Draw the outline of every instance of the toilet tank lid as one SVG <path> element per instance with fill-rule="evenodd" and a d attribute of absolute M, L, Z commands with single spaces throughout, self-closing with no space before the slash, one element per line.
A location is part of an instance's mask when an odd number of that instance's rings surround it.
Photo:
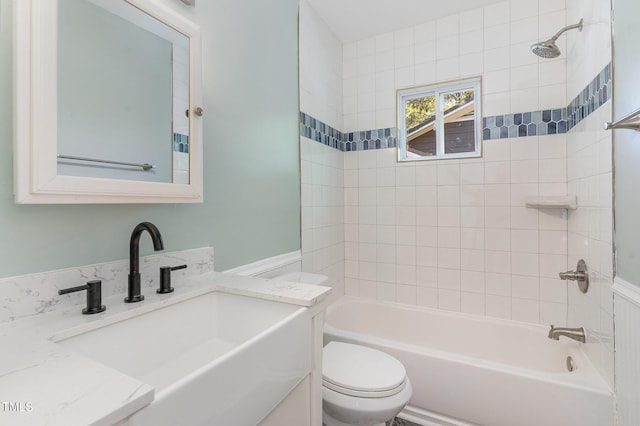
<path fill-rule="evenodd" d="M 322 371 L 324 380 L 342 388 L 370 392 L 378 392 L 394 389 L 405 383 L 406 371 L 402 363 L 395 358 L 381 351 L 363 346 L 339 342 L 330 342 L 323 348 L 323 362 Z"/>
<path fill-rule="evenodd" d="M 281 275 L 274 277 L 274 279 L 299 283 L 308 284 L 319 285 L 323 285 L 327 282 L 328 278 L 327 276 L 319 274 L 304 272 L 288 272 Z"/>

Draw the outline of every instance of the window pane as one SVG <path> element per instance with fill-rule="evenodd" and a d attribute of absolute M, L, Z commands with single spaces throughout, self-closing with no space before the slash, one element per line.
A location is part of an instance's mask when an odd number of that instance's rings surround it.
<path fill-rule="evenodd" d="M 435 125 L 436 99 L 435 95 L 426 96 L 405 100 L 405 117 L 407 153 L 407 157 L 424 156 L 436 156 L 436 130 Z"/>
<path fill-rule="evenodd" d="M 475 151 L 475 113 L 474 92 L 472 88 L 469 90 L 464 90 L 448 92 L 442 94 L 442 104 L 444 120 L 444 148 L 445 154 L 462 153 Z"/>
<path fill-rule="evenodd" d="M 458 158 L 479 157 L 481 153 L 481 86 L 479 77 L 470 79 L 399 90 L 397 94 L 398 116 L 398 161 L 431 160 L 441 158 Z"/>

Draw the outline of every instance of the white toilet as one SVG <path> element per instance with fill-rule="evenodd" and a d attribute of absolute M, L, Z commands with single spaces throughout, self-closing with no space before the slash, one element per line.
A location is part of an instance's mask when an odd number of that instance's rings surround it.
<path fill-rule="evenodd" d="M 374 426 L 382 426 L 397 415 L 408 402 L 412 394 L 412 388 L 404 366 L 395 358 L 381 351 L 359 345 L 334 341 L 327 344 L 323 350 L 323 364 L 322 368 L 323 378 L 323 424 L 327 426 L 349 426 L 353 425 Z M 325 284 L 327 280 L 326 276 L 301 272 L 290 272 L 273 278 L 288 281 L 319 285 Z"/>

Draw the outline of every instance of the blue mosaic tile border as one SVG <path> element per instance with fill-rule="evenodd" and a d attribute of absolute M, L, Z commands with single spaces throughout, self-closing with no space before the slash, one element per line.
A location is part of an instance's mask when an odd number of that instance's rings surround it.
<path fill-rule="evenodd" d="M 567 120 L 568 130 L 572 128 L 587 117 L 610 99 L 612 95 L 612 67 L 610 62 L 567 106 Z"/>
<path fill-rule="evenodd" d="M 587 117 L 610 99 L 612 91 L 611 70 L 611 62 L 564 108 L 494 116 L 483 117 L 483 140 L 546 135 L 566 133 L 577 124 Z"/>
<path fill-rule="evenodd" d="M 396 147 L 396 143 L 397 129 L 395 128 L 386 128 L 367 131 L 351 132 L 345 134 L 344 147 L 343 151 L 355 151 L 390 148 Z"/>
<path fill-rule="evenodd" d="M 300 112 L 300 117 L 299 121 L 300 129 L 300 135 L 334 148 L 344 151 L 341 146 L 341 144 L 344 140 L 344 134 L 336 129 L 321 121 L 303 112 Z"/>
<path fill-rule="evenodd" d="M 173 151 L 176 152 L 189 153 L 189 136 L 182 134 L 177 133 L 173 133 Z"/>
<path fill-rule="evenodd" d="M 566 108 L 546 110 L 486 117 L 483 118 L 483 140 L 487 140 L 509 138 L 566 133 L 567 129 Z"/>
<path fill-rule="evenodd" d="M 341 132 L 327 124 L 303 112 L 300 112 L 300 135 L 321 143 L 341 151 L 357 151 L 375 149 L 391 148 L 396 146 L 396 140 L 397 128 L 388 128 L 346 133 Z"/>
<path fill-rule="evenodd" d="M 483 117 L 483 140 L 536 136 L 558 134 L 564 134 L 587 117 L 610 99 L 612 93 L 611 62 L 564 108 Z M 397 127 L 346 133 L 341 132 L 307 114 L 300 112 L 300 135 L 311 139 L 342 151 L 356 151 L 397 147 Z"/>

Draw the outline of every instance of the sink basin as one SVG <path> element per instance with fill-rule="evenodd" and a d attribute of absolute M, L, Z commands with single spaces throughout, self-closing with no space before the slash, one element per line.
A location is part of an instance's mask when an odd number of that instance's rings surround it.
<path fill-rule="evenodd" d="M 135 378 L 154 387 L 155 399 L 150 405 L 131 416 L 126 424 L 135 425 L 216 424 L 221 421 L 228 425 L 255 424 L 311 370 L 311 320 L 305 308 L 277 302 L 218 292 L 212 292 L 63 339 L 53 339 L 56 343 Z"/>

